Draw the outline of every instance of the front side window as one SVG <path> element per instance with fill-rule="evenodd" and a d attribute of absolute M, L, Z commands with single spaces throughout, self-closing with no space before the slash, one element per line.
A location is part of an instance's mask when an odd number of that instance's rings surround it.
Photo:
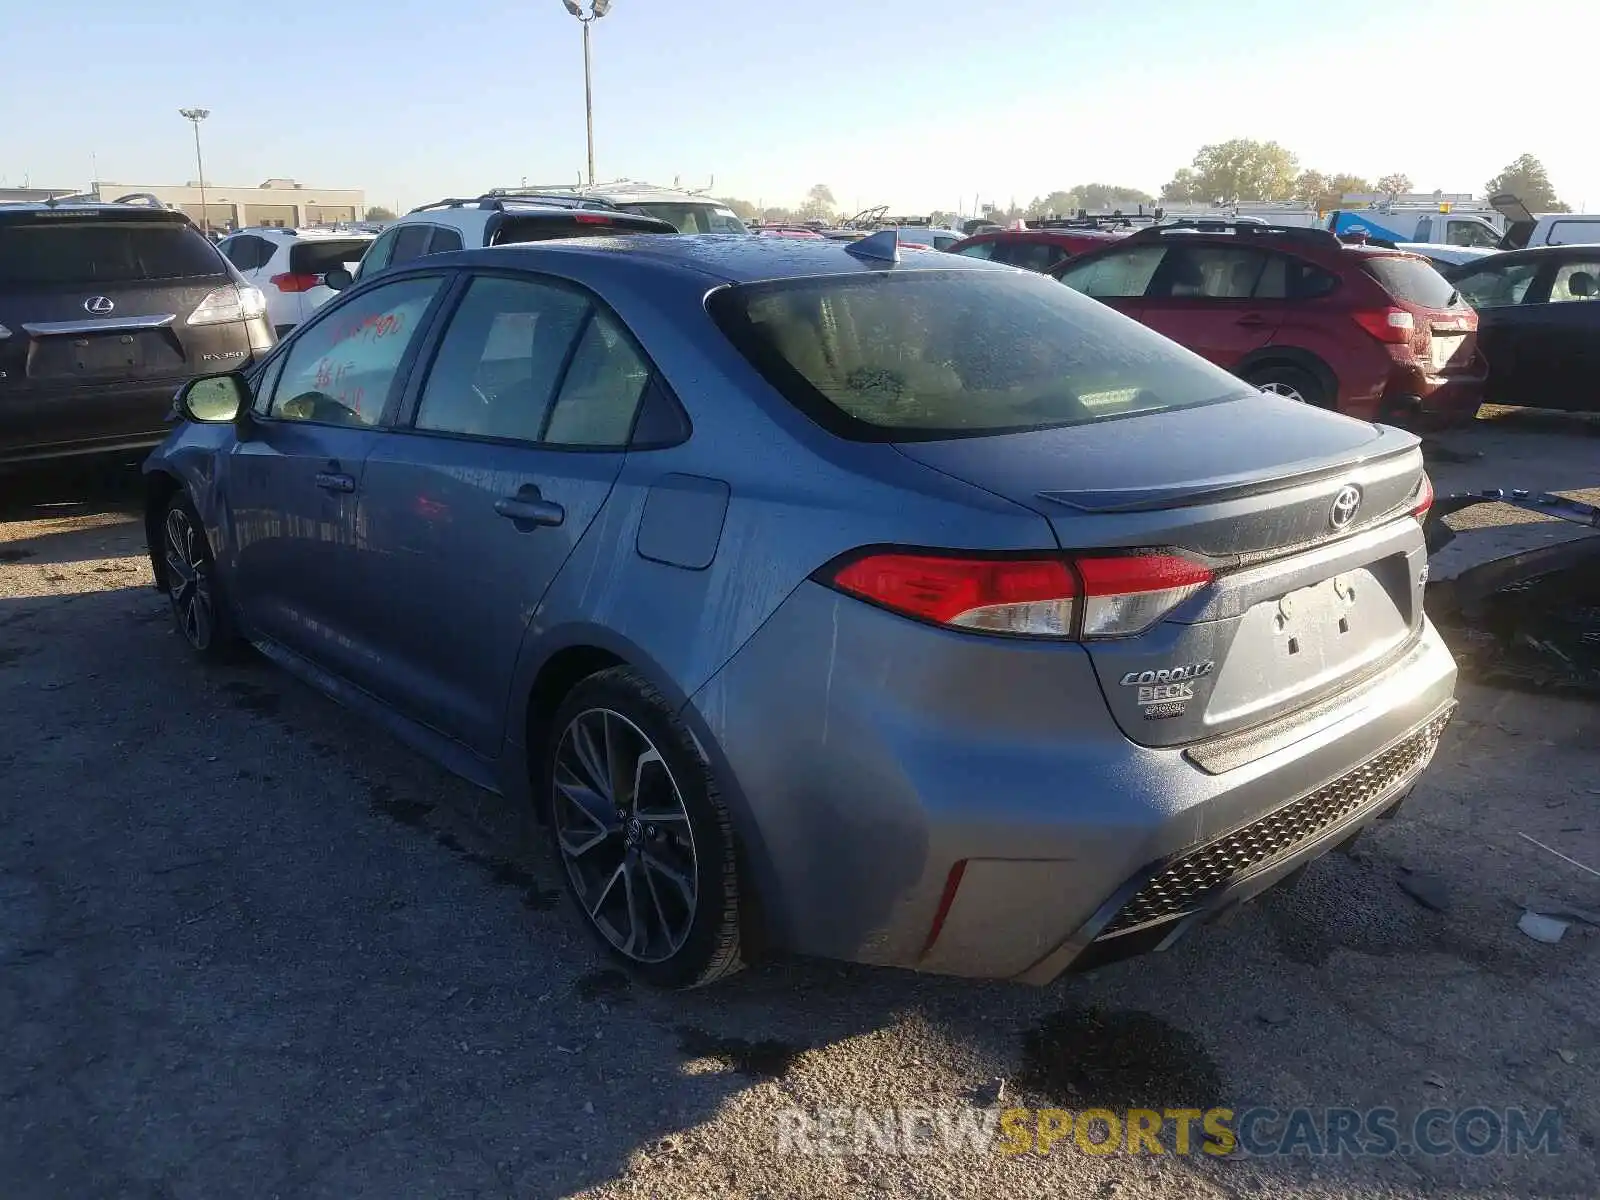
<path fill-rule="evenodd" d="M 1564 263 L 1557 269 L 1548 300 L 1552 303 L 1578 301 L 1591 301 L 1599 299 L 1597 284 L 1600 280 L 1600 259 Z"/>
<path fill-rule="evenodd" d="M 823 427 L 843 437 L 866 441 L 929 440 L 1053 427 L 1209 403 L 1249 392 L 1246 384 L 1165 338 L 1040 275 L 1010 272 L 916 270 L 896 273 L 800 278 L 724 288 L 710 299 L 711 312 L 729 338 L 780 393 Z M 1134 254 L 1159 257 L 1163 247 L 1140 247 Z"/>
<path fill-rule="evenodd" d="M 996 244 L 992 241 L 984 241 L 965 246 L 955 251 L 957 254 L 982 260 L 989 260 L 993 258 Z"/>
<path fill-rule="evenodd" d="M 1474 222 L 1455 221 L 1449 224 L 1447 232 L 1447 243 L 1451 245 L 1474 248 L 1497 249 L 1501 237 L 1490 227 Z"/>
<path fill-rule="evenodd" d="M 396 241 L 403 227 L 397 227 L 384 232 L 370 246 L 362 257 L 356 273 L 356 278 L 363 278 L 382 270 L 389 265 Z"/>
<path fill-rule="evenodd" d="M 1143 297 L 1166 251 L 1166 246 L 1146 245 L 1103 253 L 1086 260 L 1081 260 L 1058 274 L 1057 278 L 1074 290 L 1098 299 Z"/>
<path fill-rule="evenodd" d="M 401 280 L 381 286 L 335 307 L 292 342 L 273 393 L 270 414 L 273 418 L 345 425 L 376 425 L 380 420 L 406 352 L 419 331 L 425 314 L 442 281 L 436 276 Z"/>
<path fill-rule="evenodd" d="M 1457 277 L 1453 283 L 1461 295 L 1473 308 L 1487 308 L 1513 306 L 1522 303 L 1539 271 L 1538 262 L 1523 262 L 1508 266 L 1486 267 Z"/>

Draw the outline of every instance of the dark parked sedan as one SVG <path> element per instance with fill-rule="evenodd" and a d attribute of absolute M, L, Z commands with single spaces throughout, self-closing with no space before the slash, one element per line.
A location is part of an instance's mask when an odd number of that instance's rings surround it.
<path fill-rule="evenodd" d="M 1573 245 L 1534 248 L 1494 255 L 1447 271 L 1447 277 L 1479 313 L 1479 343 L 1490 365 L 1485 398 L 1490 403 L 1592 412 L 1600 411 L 1600 245 Z"/>
<path fill-rule="evenodd" d="M 575 904 L 612 954 L 646 980 L 674 987 L 707 982 L 734 969 L 755 946 L 933 971 L 1036 981 L 1166 943 L 1393 811 L 1429 760 L 1453 705 L 1454 662 L 1423 614 L 1423 514 L 1432 497 L 1414 436 L 1264 394 L 1138 324 L 1044 276 L 929 251 L 901 253 L 891 229 L 849 245 L 743 237 L 591 239 L 435 255 L 361 283 L 302 325 L 259 370 L 198 381 L 180 394 L 188 422 L 147 462 L 149 551 L 181 633 L 199 654 L 221 654 L 239 638 L 471 780 L 526 802 L 544 818 Z"/>

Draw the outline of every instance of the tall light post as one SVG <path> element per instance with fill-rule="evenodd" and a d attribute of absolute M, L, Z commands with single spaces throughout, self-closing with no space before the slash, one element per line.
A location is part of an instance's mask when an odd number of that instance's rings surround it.
<path fill-rule="evenodd" d="M 609 12 L 612 0 L 589 0 L 587 12 L 580 0 L 562 0 L 567 11 L 582 22 L 583 40 L 587 145 L 587 182 L 592 186 L 595 181 L 591 68 L 590 41 L 590 23 L 603 17 Z"/>
<path fill-rule="evenodd" d="M 199 185 L 201 195 L 202 221 L 203 231 L 209 233 L 209 217 L 206 199 L 206 192 L 200 134 L 200 123 L 210 115 L 210 111 L 204 108 L 193 107 L 180 109 L 180 115 L 193 123 Z"/>

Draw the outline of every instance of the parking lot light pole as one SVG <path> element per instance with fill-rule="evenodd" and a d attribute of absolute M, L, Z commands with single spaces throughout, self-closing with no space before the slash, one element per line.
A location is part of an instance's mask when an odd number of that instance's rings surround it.
<path fill-rule="evenodd" d="M 202 213 L 203 232 L 209 233 L 209 217 L 206 199 L 206 192 L 200 134 L 200 122 L 210 115 L 209 109 L 192 107 L 180 109 L 180 114 L 193 124 Z"/>
<path fill-rule="evenodd" d="M 587 138 L 587 177 L 590 187 L 595 183 L 594 149 L 590 39 L 590 24 L 608 14 L 612 0 L 589 0 L 588 10 L 577 0 L 562 0 L 565 8 L 582 23 L 585 89 L 586 130 Z"/>

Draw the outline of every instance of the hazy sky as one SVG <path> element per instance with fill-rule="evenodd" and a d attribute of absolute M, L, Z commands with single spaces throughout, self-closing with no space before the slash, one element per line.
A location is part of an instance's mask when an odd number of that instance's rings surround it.
<path fill-rule="evenodd" d="M 797 203 L 810 184 L 826 182 L 846 209 L 882 202 L 902 211 L 971 207 L 974 192 L 1003 203 L 1094 180 L 1155 191 L 1205 143 L 1239 136 L 1279 140 L 1318 170 L 1409 174 L 1419 188 L 1471 192 L 1523 151 L 1542 158 L 1562 199 L 1600 209 L 1595 56 L 1600 0 L 1355 0 L 1349 3 L 1143 0 L 1118 17 L 1115 2 L 987 5 L 946 0 L 742 0 L 619 0 L 593 30 L 598 175 L 702 186 L 768 204 Z M 195 178 L 192 138 L 179 106 L 210 107 L 203 130 L 207 180 L 236 187 L 283 175 L 320 187 L 362 186 L 371 203 L 406 205 L 505 184 L 574 180 L 584 161 L 581 30 L 557 0 L 357 0 L 262 9 L 183 0 L 17 4 L 6 16 L 0 91 L 0 174 L 9 185 L 83 186 L 96 154 L 100 179 L 131 183 L 176 183 Z"/>

